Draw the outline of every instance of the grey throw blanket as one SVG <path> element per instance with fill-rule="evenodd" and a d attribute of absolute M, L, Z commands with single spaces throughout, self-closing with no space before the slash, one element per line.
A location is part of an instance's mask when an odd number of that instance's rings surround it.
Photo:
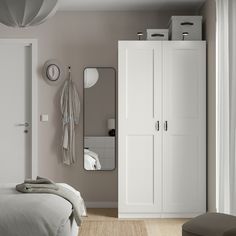
<path fill-rule="evenodd" d="M 81 215 L 84 215 L 85 209 L 84 203 L 83 199 L 79 195 L 75 193 L 77 191 L 72 191 L 72 190 L 71 186 L 70 189 L 66 187 L 61 184 L 57 184 L 48 179 L 39 177 L 38 176 L 36 180 L 25 180 L 24 183 L 20 184 L 16 186 L 16 190 L 23 193 L 45 193 L 54 194 L 59 196 L 65 199 L 71 203 L 73 209 L 72 209 L 75 220 L 78 226 L 82 225 L 81 224 Z"/>
<path fill-rule="evenodd" d="M 38 176 L 36 180 L 26 179 L 23 184 L 20 184 L 16 186 L 16 190 L 23 193 L 38 193 L 39 190 L 40 192 L 46 189 L 49 189 L 58 190 L 58 186 L 52 181 L 46 178 L 43 178 Z"/>

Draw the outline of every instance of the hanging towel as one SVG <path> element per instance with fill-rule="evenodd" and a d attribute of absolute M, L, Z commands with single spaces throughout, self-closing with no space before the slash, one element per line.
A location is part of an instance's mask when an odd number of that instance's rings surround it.
<path fill-rule="evenodd" d="M 75 85 L 72 80 L 70 71 L 69 74 L 69 78 L 66 80 L 62 90 L 61 99 L 61 103 L 60 101 L 61 107 L 62 118 L 63 128 L 62 146 L 63 158 L 63 163 L 67 165 L 71 165 L 76 162 L 75 147 L 75 126 L 78 125 L 79 121 L 80 109 L 80 102 L 78 93 Z"/>

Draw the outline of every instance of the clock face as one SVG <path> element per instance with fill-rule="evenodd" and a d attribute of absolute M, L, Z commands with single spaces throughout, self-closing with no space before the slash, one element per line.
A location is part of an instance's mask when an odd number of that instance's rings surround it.
<path fill-rule="evenodd" d="M 52 64 L 48 66 L 46 72 L 48 79 L 52 81 L 57 81 L 59 79 L 60 75 L 60 70 L 58 66 L 54 64 Z"/>

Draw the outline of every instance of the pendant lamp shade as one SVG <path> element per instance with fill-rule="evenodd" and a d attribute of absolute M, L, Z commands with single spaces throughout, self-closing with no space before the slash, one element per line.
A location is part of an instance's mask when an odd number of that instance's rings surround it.
<path fill-rule="evenodd" d="M 5 25 L 12 27 L 25 27 L 38 25 L 44 22 L 45 21 L 54 14 L 56 13 L 56 8 L 58 0 L 0 0 L 0 23 L 2 23 Z"/>

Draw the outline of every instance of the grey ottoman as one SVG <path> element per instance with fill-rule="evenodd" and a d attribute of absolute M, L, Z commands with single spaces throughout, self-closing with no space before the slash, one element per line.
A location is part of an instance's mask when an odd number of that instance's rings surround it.
<path fill-rule="evenodd" d="M 208 213 L 203 215 L 202 215 L 195 218 L 189 221 L 183 225 L 182 230 L 182 236 L 236 236 L 236 217 L 228 215 L 216 213 Z"/>

